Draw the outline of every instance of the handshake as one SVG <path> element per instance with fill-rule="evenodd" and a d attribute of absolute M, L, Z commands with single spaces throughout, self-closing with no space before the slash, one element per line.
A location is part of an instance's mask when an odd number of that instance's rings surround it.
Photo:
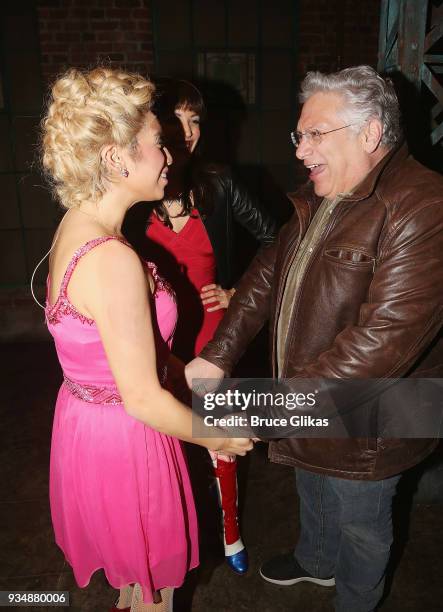
<path fill-rule="evenodd" d="M 199 357 L 197 357 L 185 366 L 181 373 L 181 387 L 184 387 L 183 374 L 187 385 L 186 391 L 179 392 L 180 397 L 185 403 L 189 404 L 191 399 L 190 394 L 190 390 L 200 396 L 214 391 L 223 379 L 225 374 L 223 370 L 217 366 Z M 214 452 L 222 459 L 230 459 L 232 455 L 244 455 L 253 448 L 253 443 L 259 439 L 253 437 L 251 431 L 245 428 L 244 433 L 245 437 L 226 437 L 226 432 L 220 427 L 216 428 L 220 432 L 220 437 L 214 437 L 214 428 L 211 426 L 211 436 L 207 438 L 209 444 L 205 444 L 209 450 Z M 193 385 L 194 379 L 205 379 L 205 385 L 201 381 L 199 386 Z M 175 389 L 174 394 L 177 395 L 177 386 L 174 384 Z M 193 418 L 201 419 L 196 414 Z M 204 427 L 202 421 L 200 427 Z M 187 398 L 183 397 L 186 392 Z M 177 358 L 172 357 L 175 362 Z"/>

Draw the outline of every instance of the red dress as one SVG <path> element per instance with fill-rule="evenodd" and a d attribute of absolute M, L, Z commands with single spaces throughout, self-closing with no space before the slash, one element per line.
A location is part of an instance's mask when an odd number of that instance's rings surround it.
<path fill-rule="evenodd" d="M 202 287 L 216 282 L 216 263 L 213 249 L 204 225 L 197 210 L 193 208 L 191 215 L 182 229 L 177 233 L 166 226 L 152 212 L 146 234 L 151 242 L 153 253 L 152 258 L 158 266 L 159 272 L 169 282 L 176 292 L 178 311 L 177 327 L 174 336 L 173 352 L 186 363 L 201 351 L 205 344 L 210 341 L 224 313 L 223 309 L 211 313 L 206 310 L 216 303 L 203 306 L 200 297 Z"/>
<path fill-rule="evenodd" d="M 156 262 L 160 275 L 170 283 L 176 294 L 178 314 L 177 327 L 175 331 L 172 349 L 173 353 L 187 363 L 199 352 L 212 337 L 224 313 L 223 309 L 211 313 L 206 310 L 215 304 L 202 305 L 200 293 L 202 287 L 216 282 L 216 263 L 213 249 L 204 225 L 197 210 L 193 209 L 189 218 L 181 231 L 175 232 L 163 224 L 154 213 L 151 214 L 146 234 L 150 241 L 151 260 Z M 223 515 L 225 555 L 233 555 L 244 549 L 239 532 L 237 505 L 236 462 L 226 457 L 218 458 L 211 454 L 219 488 Z"/>

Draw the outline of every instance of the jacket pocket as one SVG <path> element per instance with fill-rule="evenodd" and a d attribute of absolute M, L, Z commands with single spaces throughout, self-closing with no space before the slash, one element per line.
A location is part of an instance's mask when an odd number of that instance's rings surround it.
<path fill-rule="evenodd" d="M 336 264 L 356 269 L 370 270 L 374 273 L 376 262 L 375 258 L 360 250 L 347 247 L 335 246 L 337 247 L 330 247 L 324 250 L 324 257 L 329 261 Z"/>

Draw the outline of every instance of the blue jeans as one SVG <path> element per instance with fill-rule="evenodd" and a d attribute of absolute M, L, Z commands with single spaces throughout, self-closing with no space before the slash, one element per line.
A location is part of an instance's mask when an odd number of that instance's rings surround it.
<path fill-rule="evenodd" d="M 300 500 L 300 536 L 295 551 L 295 556 L 299 564 L 316 578 L 335 576 L 336 585 L 335 612 L 373 612 L 383 593 L 386 569 L 393 537 L 392 520 L 392 502 L 400 476 L 396 476 L 378 481 L 348 480 L 312 473 L 296 467 L 297 489 Z"/>

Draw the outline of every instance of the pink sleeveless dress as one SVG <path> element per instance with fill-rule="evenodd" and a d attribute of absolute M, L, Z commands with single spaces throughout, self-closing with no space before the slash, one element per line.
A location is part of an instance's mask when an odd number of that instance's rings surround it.
<path fill-rule="evenodd" d="M 95 322 L 79 313 L 70 302 L 67 293 L 69 281 L 79 260 L 91 250 L 114 237 L 106 236 L 91 241 L 76 251 L 66 271 L 56 303 L 46 307 L 47 326 L 54 339 L 64 378 L 57 400 L 53 427 L 50 470 L 50 494 L 51 512 L 56 541 L 73 569 L 79 587 L 86 586 L 95 570 L 103 568 L 109 582 L 115 589 L 131 583 L 140 583 L 145 603 L 152 602 L 153 590 L 181 585 L 187 571 L 198 564 L 198 540 L 196 516 L 190 483 L 180 441 L 156 431 L 127 414 L 114 381 Z M 165 383 L 166 362 L 176 322 L 177 314 L 173 293 L 157 274 L 154 264 L 148 263 L 156 285 L 153 301 L 153 319 L 160 382 Z"/>

